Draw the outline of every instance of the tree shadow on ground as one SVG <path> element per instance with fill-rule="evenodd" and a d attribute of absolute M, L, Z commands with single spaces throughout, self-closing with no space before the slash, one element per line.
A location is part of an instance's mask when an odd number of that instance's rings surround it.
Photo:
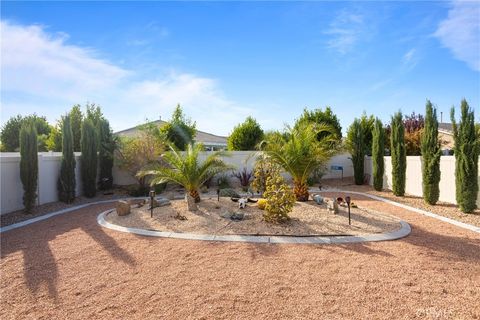
<path fill-rule="evenodd" d="M 126 251 L 118 245 L 112 237 L 105 233 L 104 229 L 97 224 L 96 219 L 97 214 L 106 208 L 106 206 L 94 206 L 89 209 L 93 211 L 86 214 L 81 211 L 86 209 L 56 217 L 24 227 L 6 232 L 1 234 L 1 248 L 0 257 L 3 259 L 9 255 L 18 251 L 22 251 L 24 263 L 24 273 L 25 283 L 33 294 L 37 293 L 43 282 L 46 286 L 50 297 L 56 301 L 58 296 L 57 288 L 58 274 L 57 260 L 54 255 L 50 247 L 49 243 L 56 238 L 75 229 L 79 229 L 86 233 L 110 255 L 114 259 L 122 262 L 133 268 L 136 263 L 135 259 Z M 88 259 L 88 254 L 82 258 Z"/>

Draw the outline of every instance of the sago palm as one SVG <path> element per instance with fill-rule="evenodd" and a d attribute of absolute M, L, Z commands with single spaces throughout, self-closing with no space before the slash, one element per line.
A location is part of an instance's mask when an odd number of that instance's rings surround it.
<path fill-rule="evenodd" d="M 170 151 L 166 152 L 162 157 L 162 164 L 156 164 L 149 169 L 138 172 L 137 177 L 151 177 L 150 184 L 154 185 L 166 182 L 172 182 L 183 186 L 190 195 L 194 198 L 196 202 L 200 202 L 200 197 L 198 191 L 201 185 L 216 174 L 232 169 L 232 168 L 223 162 L 220 157 L 225 154 L 222 152 L 214 152 L 208 155 L 204 161 L 199 161 L 199 155 L 203 148 L 202 144 L 189 144 L 185 151 L 180 151 L 171 144 Z"/>
<path fill-rule="evenodd" d="M 335 135 L 323 135 L 318 133 L 333 131 L 330 126 L 322 124 L 304 124 L 293 129 L 287 128 L 287 134 L 281 134 L 273 135 L 261 145 L 263 150 L 271 161 L 281 166 L 284 170 L 290 174 L 293 180 L 294 187 L 294 191 L 297 201 L 307 201 L 309 196 L 307 180 L 315 170 L 326 164 L 326 163 L 337 151 Z"/>

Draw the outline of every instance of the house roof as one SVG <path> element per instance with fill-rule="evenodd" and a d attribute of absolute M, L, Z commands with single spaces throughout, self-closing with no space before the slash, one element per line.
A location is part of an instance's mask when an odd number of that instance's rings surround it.
<path fill-rule="evenodd" d="M 208 145 L 227 146 L 227 137 L 215 135 L 203 131 L 197 130 L 195 138 L 195 141 L 203 143 L 204 145 Z M 138 126 L 119 131 L 115 133 L 115 135 L 131 137 L 136 136 L 138 131 Z M 162 126 L 168 122 L 161 120 L 156 120 L 156 121 L 149 122 L 157 125 Z"/>

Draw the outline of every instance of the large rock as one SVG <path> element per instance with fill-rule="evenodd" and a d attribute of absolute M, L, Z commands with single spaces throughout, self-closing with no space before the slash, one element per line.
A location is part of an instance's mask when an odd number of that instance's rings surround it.
<path fill-rule="evenodd" d="M 130 204 L 126 201 L 121 200 L 116 202 L 116 211 L 119 217 L 120 216 L 124 216 L 130 214 L 131 210 L 131 208 Z"/>
<path fill-rule="evenodd" d="M 185 193 L 185 199 L 187 203 L 187 207 L 188 211 L 197 211 L 197 204 L 195 203 L 195 199 L 187 193 L 186 195 Z"/>

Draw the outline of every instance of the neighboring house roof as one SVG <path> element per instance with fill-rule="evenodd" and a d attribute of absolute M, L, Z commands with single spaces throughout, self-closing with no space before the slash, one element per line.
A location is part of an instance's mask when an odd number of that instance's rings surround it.
<path fill-rule="evenodd" d="M 438 128 L 440 132 L 447 134 L 453 135 L 453 125 L 450 123 L 439 123 L 439 124 Z"/>
<path fill-rule="evenodd" d="M 227 137 L 221 136 L 216 135 L 201 131 L 197 130 L 195 138 L 195 141 L 203 143 L 204 145 L 217 146 L 227 146 Z M 116 132 L 115 135 L 123 136 L 132 137 L 136 136 L 138 131 L 138 127 L 133 127 L 128 129 L 127 129 Z M 156 120 L 156 121 L 149 122 L 157 125 L 162 126 L 168 122 L 161 120 Z"/>

